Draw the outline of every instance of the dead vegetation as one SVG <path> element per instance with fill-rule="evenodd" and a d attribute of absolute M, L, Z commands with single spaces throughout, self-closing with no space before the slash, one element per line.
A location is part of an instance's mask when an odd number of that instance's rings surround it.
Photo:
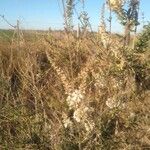
<path fill-rule="evenodd" d="M 136 42 L 134 49 L 124 45 L 124 41 L 122 37 L 105 32 L 104 36 L 98 33 L 87 32 L 86 37 L 76 37 L 74 32 L 70 33 L 63 32 L 62 37 L 55 35 L 56 33 L 41 36 L 35 40 L 31 41 L 26 37 L 23 44 L 17 43 L 0 44 L 0 149 L 14 149 L 64 150 L 123 150 L 146 150 L 150 149 L 150 115 L 149 111 L 150 107 L 150 76 L 149 47 L 148 43 L 150 38 L 149 29 L 149 24 L 141 35 L 137 36 L 138 40 Z M 144 44 L 142 43 L 144 38 Z"/>

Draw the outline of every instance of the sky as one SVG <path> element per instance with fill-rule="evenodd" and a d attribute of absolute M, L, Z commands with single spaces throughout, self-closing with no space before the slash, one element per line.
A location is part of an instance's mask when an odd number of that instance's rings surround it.
<path fill-rule="evenodd" d="M 22 29 L 42 29 L 46 30 L 50 27 L 53 29 L 62 29 L 63 27 L 63 11 L 62 7 L 61 0 L 0 0 L 0 15 L 4 15 L 5 17 L 11 24 L 16 25 L 17 20 L 18 20 L 20 21 L 20 25 Z M 104 2 L 104 0 L 85 0 L 85 9 L 88 13 L 89 19 L 92 26 L 93 30 L 97 30 L 100 21 L 100 16 L 102 5 Z M 145 23 L 150 20 L 150 0 L 141 0 L 140 13 L 140 21 L 142 18 L 142 12 L 144 12 L 145 19 Z M 120 32 L 121 30 L 121 24 L 120 26 L 116 18 L 117 17 L 113 17 L 112 30 L 115 32 Z M 1 17 L 0 19 L 0 28 L 5 28 L 3 29 L 11 28 Z M 76 27 L 78 23 L 77 16 L 75 12 L 74 14 L 74 26 Z M 82 7 L 79 3 L 76 7 L 77 11 L 81 10 Z"/>

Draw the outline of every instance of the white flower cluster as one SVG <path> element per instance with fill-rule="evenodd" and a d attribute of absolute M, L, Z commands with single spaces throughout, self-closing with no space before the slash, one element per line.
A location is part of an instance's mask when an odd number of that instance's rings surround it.
<path fill-rule="evenodd" d="M 87 112 L 89 108 L 87 107 L 81 108 L 83 107 L 79 107 L 79 108 L 75 110 L 73 117 L 77 122 L 81 122 L 84 118 L 84 121 L 87 117 Z"/>
<path fill-rule="evenodd" d="M 110 109 L 117 108 L 124 108 L 125 107 L 125 103 L 123 103 L 120 101 L 115 100 L 112 98 L 108 98 L 106 102 L 106 104 Z"/>
<path fill-rule="evenodd" d="M 66 100 L 68 104 L 69 108 L 69 109 L 73 109 L 74 111 L 73 115 L 73 119 L 77 122 L 83 125 L 84 126 L 86 131 L 89 132 L 94 128 L 94 124 L 92 120 L 90 119 L 89 115 L 93 110 L 85 105 L 83 101 L 84 97 L 84 92 L 80 92 L 82 91 L 75 89 L 77 90 L 75 90 L 71 93 L 69 93 L 67 98 Z M 64 120 L 63 119 L 64 126 L 65 128 L 70 127 L 72 126 L 72 122 L 67 116 L 63 116 Z"/>
<path fill-rule="evenodd" d="M 76 90 L 73 92 L 68 94 L 68 96 L 66 100 L 70 109 L 78 108 L 79 104 L 84 98 L 84 96 L 80 90 Z"/>
<path fill-rule="evenodd" d="M 95 79 L 95 84 L 93 85 L 99 89 L 100 87 L 100 89 L 105 87 L 106 86 L 106 82 L 104 78 L 105 77 L 101 77 L 103 76 L 98 73 L 94 73 L 96 74 L 93 74 Z"/>
<path fill-rule="evenodd" d="M 122 84 L 123 84 L 121 80 L 116 80 L 118 79 L 113 78 L 111 82 L 112 82 L 112 86 L 114 89 L 118 89 L 121 88 Z"/>
<path fill-rule="evenodd" d="M 113 11 L 117 11 L 121 9 L 125 1 L 126 0 L 108 0 L 108 4 L 109 6 Z"/>
<path fill-rule="evenodd" d="M 93 130 L 95 126 L 94 122 L 91 120 L 90 120 L 85 123 L 84 124 L 86 131 L 89 132 Z"/>
<path fill-rule="evenodd" d="M 81 106 L 80 108 L 79 106 L 79 108 L 75 110 L 73 117 L 77 122 L 83 124 L 87 132 L 91 132 L 89 131 L 93 130 L 94 126 L 94 122 L 90 119 L 89 118 L 89 114 L 93 111 L 92 108 L 86 107 Z"/>

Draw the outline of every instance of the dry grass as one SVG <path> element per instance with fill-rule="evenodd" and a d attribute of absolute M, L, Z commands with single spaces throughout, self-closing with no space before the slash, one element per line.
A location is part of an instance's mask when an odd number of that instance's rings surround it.
<path fill-rule="evenodd" d="M 117 150 L 146 150 L 150 149 L 150 94 L 149 90 L 141 88 L 141 81 L 136 80 L 136 74 L 134 62 L 129 59 L 134 56 L 129 48 L 124 48 L 121 43 L 120 37 L 111 38 L 112 42 L 105 48 L 101 42 L 99 35 L 89 35 L 85 38 L 75 38 L 73 35 L 64 35 L 61 39 L 51 35 L 42 37 L 35 41 L 27 41 L 19 47 L 15 44 L 0 45 L 0 149 L 18 149 L 65 150 L 108 150 L 112 149 Z M 135 55 L 135 60 L 142 60 Z M 74 94 L 75 91 L 79 91 L 81 94 Z M 79 101 L 78 103 L 73 101 L 73 99 Z M 143 68 L 146 70 L 149 68 Z"/>

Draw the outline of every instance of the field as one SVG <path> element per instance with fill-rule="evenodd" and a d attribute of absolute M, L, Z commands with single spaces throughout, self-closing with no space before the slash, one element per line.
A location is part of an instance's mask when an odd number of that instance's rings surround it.
<path fill-rule="evenodd" d="M 14 41 L 5 39 L 1 33 L 0 56 L 0 145 L 1 149 L 29 149 L 76 150 L 80 149 L 95 150 L 106 149 L 147 150 L 150 148 L 150 115 L 149 111 L 150 107 L 150 64 L 149 60 L 150 56 L 148 43 L 150 34 L 145 38 L 144 45 L 140 43 L 144 35 L 150 31 L 148 26 L 137 38 L 135 49 L 123 46 L 123 37 L 120 35 L 110 34 L 111 43 L 106 46 L 101 42 L 99 33 L 87 33 L 86 38 L 82 37 L 77 38 L 74 34 L 65 33 L 64 31 L 45 33 L 37 36 L 30 31 L 23 33 L 24 37 L 23 42 L 16 39 Z M 13 31 L 5 31 L 1 30 L 12 39 Z"/>
<path fill-rule="evenodd" d="M 110 0 L 109 6 L 111 11 L 116 13 L 120 18 L 127 19 L 123 23 L 125 30 L 124 34 L 111 33 L 111 15 L 109 19 L 110 27 L 109 32 L 106 27 L 104 15 L 104 8 L 102 9 L 101 20 L 101 25 L 98 32 L 93 32 L 90 28 L 85 14 L 82 24 L 82 28 L 78 28 L 78 30 L 74 30 L 70 24 L 66 24 L 66 28 L 58 31 L 54 30 L 45 31 L 25 30 L 20 30 L 19 25 L 12 30 L 6 30 L 0 29 L 0 150 L 150 150 L 150 23 L 144 26 L 140 33 L 136 32 L 138 24 L 136 13 L 139 3 L 135 3 L 134 8 L 131 2 L 128 11 L 123 12 L 123 5 Z M 68 17 L 71 17 L 71 7 L 68 8 Z M 1 16 L 5 21 L 5 17 Z"/>

